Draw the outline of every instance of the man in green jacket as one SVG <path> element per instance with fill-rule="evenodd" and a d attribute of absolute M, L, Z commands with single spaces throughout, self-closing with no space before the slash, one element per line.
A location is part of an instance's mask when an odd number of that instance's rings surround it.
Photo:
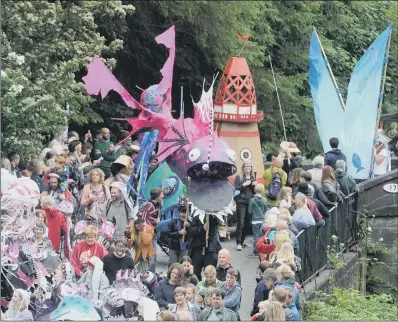
<path fill-rule="evenodd" d="M 116 155 L 114 143 L 110 141 L 110 130 L 107 128 L 101 128 L 101 136 L 99 140 L 95 141 L 93 148 L 93 160 L 101 159 L 101 163 L 97 166 L 104 172 L 106 179 L 110 177 L 111 175 L 110 167 L 112 163 L 116 160 Z"/>
<path fill-rule="evenodd" d="M 208 307 L 203 310 L 198 319 L 200 321 L 238 321 L 237 316 L 235 312 L 224 307 L 223 302 L 223 296 L 222 292 L 218 289 L 213 291 L 211 298 L 211 307 Z"/>

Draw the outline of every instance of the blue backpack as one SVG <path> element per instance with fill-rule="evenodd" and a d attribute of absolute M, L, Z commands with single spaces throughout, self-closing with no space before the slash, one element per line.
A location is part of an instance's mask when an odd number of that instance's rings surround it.
<path fill-rule="evenodd" d="M 268 188 L 267 195 L 268 198 L 272 200 L 277 200 L 279 193 L 282 187 L 282 178 L 285 172 L 283 170 L 279 173 L 277 173 L 275 172 L 273 167 L 270 168 L 272 175 L 271 182 Z"/>

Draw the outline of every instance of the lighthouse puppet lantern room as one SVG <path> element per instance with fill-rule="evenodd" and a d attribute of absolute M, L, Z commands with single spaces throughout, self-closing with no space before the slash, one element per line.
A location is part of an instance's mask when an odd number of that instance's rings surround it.
<path fill-rule="evenodd" d="M 263 176 L 264 168 L 258 127 L 257 123 L 262 120 L 264 116 L 262 111 L 257 110 L 255 87 L 253 81 L 246 59 L 241 57 L 231 57 L 228 62 L 217 90 L 214 107 L 215 112 L 214 119 L 216 123 L 216 127 L 219 137 L 226 141 L 232 149 L 236 152 L 237 156 L 236 165 L 239 173 L 244 161 L 248 161 L 252 163 L 257 182 L 263 182 Z"/>

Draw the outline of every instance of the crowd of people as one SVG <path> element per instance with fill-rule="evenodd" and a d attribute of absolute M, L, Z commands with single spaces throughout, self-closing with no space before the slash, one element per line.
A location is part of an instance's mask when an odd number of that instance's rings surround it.
<path fill-rule="evenodd" d="M 89 131 L 82 141 L 76 132 L 69 132 L 67 145 L 53 142 L 37 159 L 21 163 L 17 151 L 2 159 L 2 193 L 15 183 L 18 178 L 29 178 L 37 184 L 41 194 L 40 204 L 36 211 L 36 220 L 30 238 L 36 253 L 44 252 L 54 255 L 56 262 L 44 268 L 53 270 L 46 275 L 47 287 L 33 275 L 33 282 L 27 289 L 15 288 L 1 320 L 37 320 L 51 313 L 67 294 L 83 294 L 94 303 L 101 319 L 111 319 L 127 313 L 111 295 L 121 277 L 133 270 L 144 274 L 157 271 L 157 226 L 161 219 L 163 192 L 161 188 L 152 188 L 149 200 L 137 209 L 136 194 L 126 192 L 134 166 L 134 160 L 140 150 L 139 143 L 127 138 L 119 147 L 110 141 L 110 129 L 104 128 L 94 137 Z M 313 168 L 305 172 L 300 166 L 300 160 L 295 152 L 284 151 L 284 155 L 268 154 L 265 159 L 264 184 L 257 183 L 250 162 L 245 162 L 234 180 L 237 223 L 236 234 L 236 250 L 251 246 L 245 242 L 248 235 L 253 234 L 253 252 L 250 256 L 259 259 L 257 282 L 251 314 L 254 321 L 300 321 L 300 287 L 295 276 L 301 269 L 297 236 L 300 231 L 315 225 L 320 226 L 325 224 L 324 218 L 330 216 L 330 209 L 356 190 L 355 180 L 346 172 L 345 156 L 338 148 L 338 140 L 333 137 L 330 141 L 332 150 L 324 156 L 319 155 L 313 161 Z M 171 219 L 168 225 L 168 244 L 169 266 L 166 278 L 157 277 L 153 291 L 153 297 L 160 309 L 156 319 L 163 321 L 181 320 L 202 321 L 239 321 L 242 295 L 242 278 L 240 272 L 231 265 L 231 253 L 221 246 L 219 233 L 220 221 L 214 216 L 207 216 L 203 223 L 198 216 L 192 217 L 190 205 L 186 198 L 181 198 L 178 207 L 178 216 Z M 150 160 L 149 175 L 157 168 L 157 158 L 154 154 Z M 39 304 L 47 300 L 47 311 Z M 72 285 L 84 285 L 84 292 Z"/>
<path fill-rule="evenodd" d="M 295 255 L 297 255 L 297 241 L 293 236 L 297 235 L 300 231 L 314 225 L 320 226 L 325 224 L 324 218 L 330 216 L 329 209 L 342 202 L 345 197 L 356 191 L 356 183 L 352 176 L 346 172 L 346 157 L 338 148 L 338 138 L 331 138 L 330 142 L 332 149 L 323 156 L 319 155 L 313 159 L 313 168 L 307 171 L 300 167 L 301 161 L 296 152 L 290 152 L 299 150 L 294 145 L 282 155 L 275 153 L 269 153 L 266 157 L 264 176 L 264 184 L 256 183 L 250 162 L 243 162 L 242 171 L 235 177 L 235 188 L 239 193 L 235 198 L 238 222 L 236 236 L 237 251 L 241 251 L 243 247 L 250 247 L 244 241 L 247 234 L 253 232 L 253 250 L 252 257 L 259 257 L 266 260 L 270 260 L 270 255 L 273 251 L 273 261 L 276 260 L 276 255 L 283 243 L 288 242 L 292 243 L 291 250 L 296 249 Z M 288 230 L 287 240 L 283 238 L 281 231 Z M 274 245 L 274 240 L 278 241 L 276 249 Z"/>

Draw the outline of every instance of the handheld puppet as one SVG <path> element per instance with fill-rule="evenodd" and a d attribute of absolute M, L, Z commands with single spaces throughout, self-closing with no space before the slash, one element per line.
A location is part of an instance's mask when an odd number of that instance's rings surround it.
<path fill-rule="evenodd" d="M 29 178 L 24 177 L 16 180 L 7 190 L 2 192 L 1 203 L 1 270 L 2 282 L 4 282 L 4 293 L 12 292 L 15 288 L 29 289 L 40 277 L 45 277 L 49 273 L 43 265 L 42 261 L 50 260 L 53 256 L 45 250 L 39 250 L 32 244 L 33 232 L 35 225 L 35 208 L 38 204 L 40 196 L 40 192 L 36 183 Z"/>

